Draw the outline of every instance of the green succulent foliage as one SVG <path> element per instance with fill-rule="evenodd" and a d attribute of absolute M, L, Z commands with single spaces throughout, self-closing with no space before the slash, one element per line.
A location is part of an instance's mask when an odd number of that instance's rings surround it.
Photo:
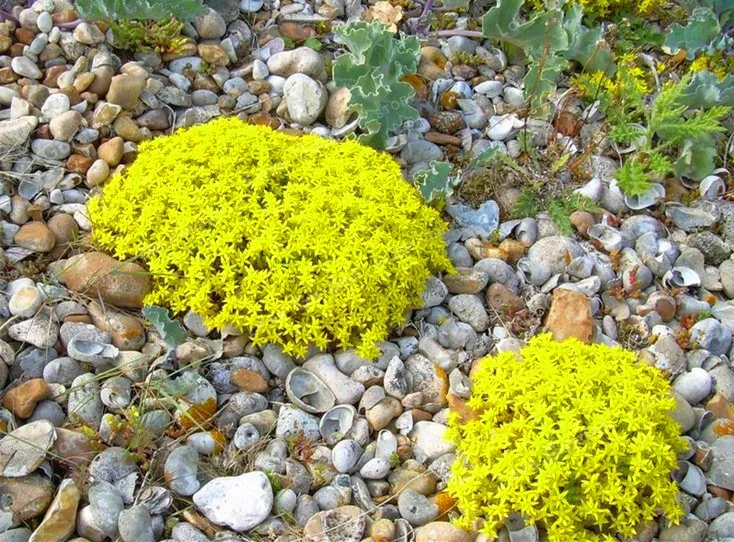
<path fill-rule="evenodd" d="M 88 20 L 118 21 L 123 20 L 152 20 L 161 21 L 173 18 L 185 21 L 190 21 L 207 12 L 201 0 L 77 0 L 76 8 L 81 18 Z"/>
<path fill-rule="evenodd" d="M 728 74 L 724 79 L 720 80 L 712 73 L 708 71 L 702 71 L 696 73 L 684 90 L 679 100 L 680 103 L 692 108 L 708 108 L 719 105 L 734 107 L 734 75 Z"/>
<path fill-rule="evenodd" d="M 441 162 L 435 161 L 430 164 L 430 168 L 420 171 L 414 175 L 414 183 L 418 188 L 425 201 L 429 203 L 442 203 L 453 194 L 453 190 L 459 181 L 458 176 L 451 176 L 452 165 L 448 162 Z"/>
<path fill-rule="evenodd" d="M 146 306 L 141 310 L 143 315 L 154 327 L 158 331 L 169 350 L 173 350 L 179 345 L 186 341 L 187 335 L 181 324 L 170 318 L 167 308 L 152 305 Z"/>
<path fill-rule="evenodd" d="M 350 106 L 359 114 L 359 124 L 364 133 L 360 137 L 361 142 L 377 149 L 384 149 L 392 131 L 406 121 L 418 118 L 418 111 L 409 104 L 415 93 L 413 87 L 401 80 L 403 76 L 416 72 L 420 45 L 417 36 L 402 36 L 397 40 L 385 25 L 375 22 L 355 21 L 335 30 L 335 34 L 348 51 L 335 59 L 333 69 L 334 82 L 339 87 L 347 87 L 351 93 Z"/>
<path fill-rule="evenodd" d="M 730 36 L 728 31 L 734 23 L 734 3 L 730 0 L 688 0 L 682 3 L 689 13 L 689 19 L 686 26 L 676 23 L 671 26 L 665 40 L 665 46 L 672 51 L 686 50 L 688 60 L 694 60 L 699 53 L 708 54 L 713 54 L 717 51 L 722 51 L 734 47 L 734 39 Z"/>
<path fill-rule="evenodd" d="M 541 112 L 547 107 L 544 98 L 556 89 L 556 83 L 569 61 L 577 62 L 587 71 L 601 71 L 612 75 L 615 69 L 611 48 L 604 40 L 601 28 L 589 29 L 582 24 L 583 8 L 576 4 L 564 12 L 562 2 L 544 11 L 536 11 L 527 22 L 518 22 L 519 14 L 525 0 L 498 0 L 497 4 L 486 13 L 482 20 L 482 32 L 485 37 L 511 45 L 524 52 L 529 61 L 528 70 L 524 80 L 526 97 L 532 110 Z"/>

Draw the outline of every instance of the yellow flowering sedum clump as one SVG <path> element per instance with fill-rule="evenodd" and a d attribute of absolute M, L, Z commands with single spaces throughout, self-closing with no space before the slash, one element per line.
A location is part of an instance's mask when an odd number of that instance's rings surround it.
<path fill-rule="evenodd" d="M 473 374 L 473 390 L 468 405 L 478 416 L 463 423 L 453 414 L 447 436 L 457 447 L 457 460 L 453 463 L 449 492 L 459 503 L 461 527 L 472 528 L 478 518 L 485 520 L 483 530 L 490 538 L 514 511 L 547 530 L 550 542 L 617 540 L 614 535 L 633 537 L 641 523 L 664 511 L 669 520 L 676 521 L 683 515 L 677 500 L 677 487 L 669 475 L 677 468 L 677 452 L 686 447 L 679 435 L 680 428 L 670 415 L 675 405 L 667 382 L 655 369 L 638 362 L 633 352 L 597 344 L 588 346 L 575 339 L 555 343 L 549 335 L 539 335 L 521 350 L 521 362 L 511 351 L 483 359 Z"/>
<path fill-rule="evenodd" d="M 144 302 L 167 305 L 178 313 L 190 308 L 204 317 L 208 326 L 221 329 L 228 324 L 249 332 L 255 342 L 280 344 L 288 354 L 304 355 L 309 345 L 350 347 L 358 346 L 361 355 L 376 355 L 376 342 L 386 338 L 389 327 L 403 323 L 407 309 L 420 304 L 422 290 L 430 273 L 450 268 L 442 235 L 445 225 L 436 211 L 424 205 L 415 189 L 402 180 L 400 168 L 390 157 L 354 142 L 338 143 L 314 136 L 293 137 L 231 118 L 218 120 L 140 144 L 138 159 L 123 173 L 113 178 L 98 197 L 88 204 L 95 242 L 120 258 L 141 257 L 147 264 L 155 286 Z"/>

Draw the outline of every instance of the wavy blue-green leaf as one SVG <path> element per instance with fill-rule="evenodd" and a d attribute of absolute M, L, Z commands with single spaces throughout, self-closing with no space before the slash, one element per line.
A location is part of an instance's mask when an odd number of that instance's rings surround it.
<path fill-rule="evenodd" d="M 76 9 L 82 19 L 96 21 L 100 20 L 109 21 L 132 20 L 155 20 L 159 21 L 168 19 L 172 17 L 184 21 L 190 21 L 207 11 L 201 0 L 76 0 Z"/>
<path fill-rule="evenodd" d="M 167 309 L 163 307 L 153 305 L 151 306 L 145 306 L 142 310 L 143 315 L 153 326 L 158 331 L 169 350 L 173 350 L 179 345 L 186 341 L 187 335 L 183 327 L 177 322 L 171 319 Z"/>

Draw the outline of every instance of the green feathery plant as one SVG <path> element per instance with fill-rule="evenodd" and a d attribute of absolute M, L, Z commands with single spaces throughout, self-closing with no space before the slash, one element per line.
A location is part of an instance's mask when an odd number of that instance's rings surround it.
<path fill-rule="evenodd" d="M 717 135 L 726 130 L 720 121 L 732 110 L 729 106 L 716 104 L 709 107 L 696 106 L 692 97 L 696 95 L 701 77 L 694 82 L 689 78 L 674 84 L 667 84 L 658 94 L 650 107 L 641 99 L 631 107 L 631 112 L 642 115 L 645 120 L 645 126 L 622 122 L 613 127 L 608 136 L 615 142 L 629 144 L 635 142 L 642 142 L 636 153 L 617 170 L 617 180 L 622 191 L 629 196 L 640 196 L 650 188 L 650 178 L 660 178 L 672 172 L 679 177 L 684 176 L 699 180 L 711 173 L 715 166 Z M 677 151 L 677 158 L 670 157 Z"/>

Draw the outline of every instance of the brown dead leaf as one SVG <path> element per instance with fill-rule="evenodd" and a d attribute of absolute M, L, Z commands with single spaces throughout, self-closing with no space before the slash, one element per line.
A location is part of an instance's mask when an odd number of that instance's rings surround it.
<path fill-rule="evenodd" d="M 393 32 L 397 32 L 399 23 L 403 17 L 403 10 L 401 6 L 394 6 L 388 1 L 384 0 L 380 0 L 370 7 L 366 12 L 364 18 L 367 22 L 376 21 L 385 24 Z"/>

